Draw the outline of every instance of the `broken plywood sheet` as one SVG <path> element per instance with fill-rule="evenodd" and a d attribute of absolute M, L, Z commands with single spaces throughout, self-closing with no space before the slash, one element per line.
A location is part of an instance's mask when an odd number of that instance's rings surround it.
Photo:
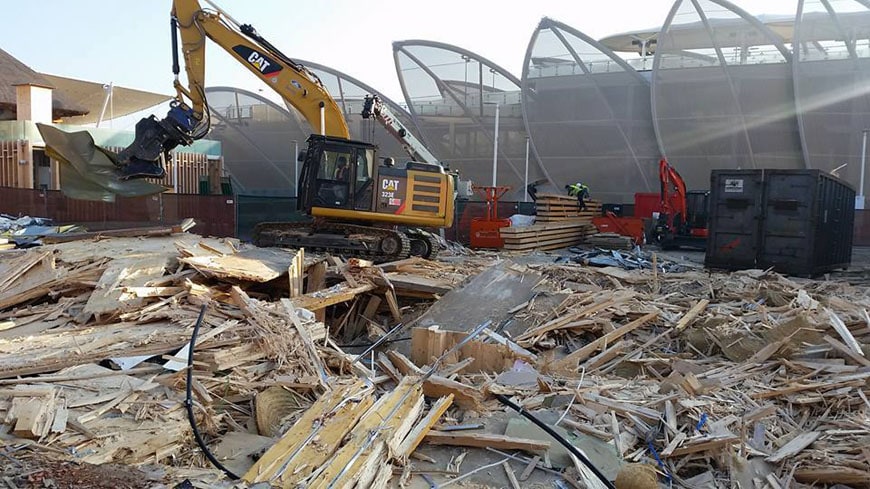
<path fill-rule="evenodd" d="M 128 287 L 143 287 L 150 281 L 160 278 L 164 273 L 172 258 L 172 254 L 156 254 L 133 259 L 124 258 L 112 261 L 100 279 L 83 310 L 83 316 L 87 317 L 92 316 L 113 315 L 133 310 L 143 305 L 146 300 L 134 293 L 129 293 L 124 290 Z"/>
<path fill-rule="evenodd" d="M 190 330 L 171 322 L 156 322 L 151 324 L 120 323 L 89 328 L 44 334 L 32 337 L 20 337 L 0 342 L 0 378 L 56 371 L 66 367 L 98 362 L 108 358 L 152 353 L 157 354 L 164 353 L 180 348 L 189 340 Z"/>
<path fill-rule="evenodd" d="M 513 308 L 530 300 L 535 293 L 533 289 L 543 278 L 541 274 L 511 261 L 505 261 L 484 271 L 472 279 L 465 285 L 446 294 L 419 318 L 417 325 L 423 327 L 438 325 L 443 329 L 454 331 L 469 331 L 488 320 L 492 320 L 495 325 L 506 319 Z"/>
<path fill-rule="evenodd" d="M 455 364 L 466 359 L 474 359 L 461 372 L 501 372 L 511 367 L 516 360 L 522 360 L 533 364 L 534 359 L 531 353 L 524 354 L 520 351 L 511 349 L 508 345 L 472 340 L 443 360 L 445 365 Z M 416 365 L 421 367 L 432 364 L 434 360 L 466 338 L 468 334 L 460 332 L 440 330 L 436 325 L 428 328 L 412 328 L 411 339 L 411 359 Z"/>
<path fill-rule="evenodd" d="M 221 279 L 233 279 L 257 282 L 267 282 L 275 279 L 287 273 L 288 268 L 293 261 L 294 253 L 280 249 L 264 248 L 252 248 L 238 253 L 226 255 L 204 255 L 181 258 L 178 260 L 191 266 L 207 276 L 211 276 Z"/>
<path fill-rule="evenodd" d="M 210 242 L 221 242 L 210 238 L 203 238 L 195 234 L 183 233 L 174 236 L 139 238 L 111 238 L 87 241 L 78 241 L 42 246 L 47 250 L 56 250 L 59 255 L 59 259 L 67 263 L 73 263 L 93 261 L 105 258 L 114 259 L 118 258 L 135 259 L 155 255 L 167 255 L 174 256 L 178 254 L 176 243 L 182 243 L 194 248 L 201 241 Z"/>

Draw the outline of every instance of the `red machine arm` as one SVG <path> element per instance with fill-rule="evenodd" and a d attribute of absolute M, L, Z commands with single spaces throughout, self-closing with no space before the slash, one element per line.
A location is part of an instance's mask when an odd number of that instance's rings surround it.
<path fill-rule="evenodd" d="M 687 215 L 686 188 L 685 182 L 676 170 L 663 158 L 660 162 L 659 168 L 661 189 L 662 212 L 668 216 L 668 223 L 673 229 L 675 216 L 680 216 L 680 220 L 685 220 Z"/>

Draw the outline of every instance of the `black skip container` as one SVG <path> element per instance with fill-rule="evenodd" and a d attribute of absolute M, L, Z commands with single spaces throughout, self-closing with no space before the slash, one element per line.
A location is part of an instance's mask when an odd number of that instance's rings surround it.
<path fill-rule="evenodd" d="M 771 267 L 778 272 L 795 275 L 810 276 L 849 266 L 851 260 L 855 191 L 849 184 L 821 170 L 714 170 L 711 175 L 710 215 L 705 263 L 710 268 L 738 269 L 755 268 L 767 269 Z"/>

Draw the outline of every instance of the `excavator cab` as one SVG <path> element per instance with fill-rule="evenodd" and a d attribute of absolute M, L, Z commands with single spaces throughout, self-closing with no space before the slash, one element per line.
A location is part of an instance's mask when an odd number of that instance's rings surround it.
<path fill-rule="evenodd" d="M 439 165 L 410 161 L 402 165 L 379 164 L 377 146 L 370 143 L 320 135 L 311 135 L 307 141 L 308 145 L 298 185 L 300 190 L 297 208 L 312 216 L 356 222 L 363 221 L 413 227 L 450 227 L 453 219 L 453 177 Z"/>
<path fill-rule="evenodd" d="M 377 148 L 372 144 L 322 136 L 311 136 L 308 141 L 308 149 L 303 160 L 303 165 L 298 184 L 300 198 L 297 204 L 297 209 L 310 213 L 312 208 L 319 207 L 339 210 L 358 211 L 372 210 L 373 174 Z"/>

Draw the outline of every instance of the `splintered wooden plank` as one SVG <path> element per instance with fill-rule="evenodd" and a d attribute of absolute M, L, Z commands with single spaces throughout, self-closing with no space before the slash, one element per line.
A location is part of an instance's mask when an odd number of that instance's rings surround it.
<path fill-rule="evenodd" d="M 483 403 L 483 394 L 478 388 L 469 386 L 456 381 L 435 375 L 433 375 L 426 380 L 423 385 L 424 392 L 427 397 L 442 397 L 450 395 L 454 395 L 454 402 L 463 409 L 482 412 L 484 408 Z"/>
<path fill-rule="evenodd" d="M 672 451 L 668 457 L 677 457 L 689 454 L 713 450 L 720 450 L 740 442 L 739 438 L 735 436 L 728 436 L 720 438 L 716 438 L 685 445 Z"/>
<path fill-rule="evenodd" d="M 831 324 L 843 340 L 843 341 L 855 355 L 863 357 L 864 353 L 861 347 L 848 328 L 836 313 L 830 309 L 824 308 L 825 312 L 828 314 Z"/>
<path fill-rule="evenodd" d="M 453 289 L 453 284 L 434 278 L 404 273 L 391 272 L 386 274 L 386 278 L 394 288 L 397 295 L 408 296 L 442 295 Z M 386 286 L 387 281 L 380 277 L 374 277 L 375 283 L 380 286 Z"/>
<path fill-rule="evenodd" d="M 101 277 L 83 310 L 83 316 L 92 315 L 97 316 L 129 311 L 144 304 L 143 298 L 133 293 L 124 292 L 126 287 L 142 287 L 149 281 L 160 278 L 164 273 L 171 258 L 169 255 L 153 255 L 136 259 L 117 259 L 112 262 Z"/>
<path fill-rule="evenodd" d="M 333 287 L 291 299 L 295 308 L 303 308 L 313 312 L 324 309 L 329 306 L 348 301 L 353 299 L 359 295 L 374 289 L 376 285 L 368 283 L 356 287 L 352 287 L 346 283 L 342 283 Z"/>
<path fill-rule="evenodd" d="M 647 314 L 616 329 L 600 337 L 570 354 L 564 358 L 553 364 L 553 368 L 572 368 L 577 366 L 581 362 L 587 359 L 595 352 L 614 340 L 618 339 L 640 327 L 658 316 L 658 312 L 653 312 Z"/>
<path fill-rule="evenodd" d="M 767 458 L 765 460 L 772 463 L 776 463 L 788 458 L 796 455 L 813 443 L 821 436 L 821 432 L 814 431 L 803 433 L 793 438 L 787 443 Z"/>
<path fill-rule="evenodd" d="M 392 316 L 395 321 L 400 322 L 402 321 L 402 315 L 398 305 L 398 300 L 395 292 L 391 287 L 387 287 L 384 294 L 388 304 Z"/>
<path fill-rule="evenodd" d="M 371 469 L 379 462 L 381 453 L 385 450 L 388 440 L 398 436 L 401 427 L 411 428 L 405 420 L 410 417 L 422 398 L 421 386 L 418 379 L 408 376 L 392 391 L 382 396 L 360 421 L 347 438 L 347 442 L 327 463 L 325 467 L 307 486 L 311 489 L 320 489 L 346 487 L 353 487 L 354 483 L 367 477 L 371 480 Z"/>
<path fill-rule="evenodd" d="M 413 429 L 395 451 L 398 458 L 405 458 L 409 457 L 440 418 L 452 404 L 453 398 L 453 394 L 440 398 L 432 407 L 429 412 Z"/>
<path fill-rule="evenodd" d="M 483 433 L 475 433 L 467 434 L 432 430 L 425 436 L 425 441 L 430 444 L 439 445 L 459 446 L 485 448 L 488 447 L 504 450 L 522 450 L 533 454 L 548 450 L 551 445 L 550 442 L 532 439 L 519 438 L 502 435 Z"/>
<path fill-rule="evenodd" d="M 300 249 L 295 254 L 288 268 L 289 290 L 289 297 L 293 298 L 302 295 L 303 291 L 304 267 L 304 249 Z"/>
<path fill-rule="evenodd" d="M 691 324 L 698 315 L 703 312 L 706 307 L 709 303 L 709 300 L 705 299 L 701 299 L 682 317 L 674 327 L 677 332 L 681 331 Z"/>
<path fill-rule="evenodd" d="M 241 478 L 249 483 L 266 482 L 283 487 L 292 487 L 322 465 L 338 448 L 340 443 L 373 404 L 372 390 L 367 387 L 362 380 L 352 384 L 338 386 L 322 395 L 296 422 Z"/>

